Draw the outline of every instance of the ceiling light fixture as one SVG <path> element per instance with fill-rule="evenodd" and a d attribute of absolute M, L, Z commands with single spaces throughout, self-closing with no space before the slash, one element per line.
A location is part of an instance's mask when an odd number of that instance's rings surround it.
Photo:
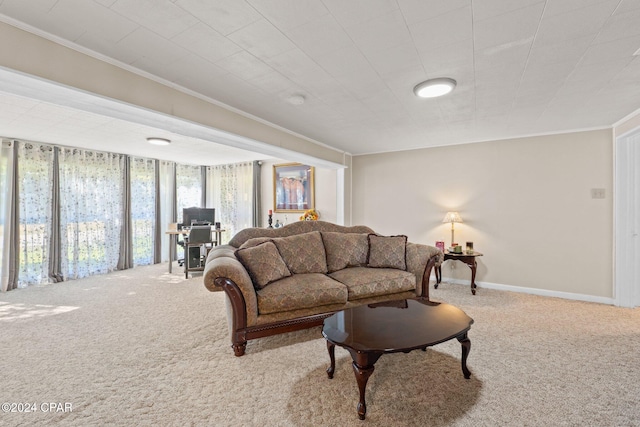
<path fill-rule="evenodd" d="M 165 146 L 170 144 L 172 142 L 168 139 L 155 137 L 151 137 L 147 138 L 147 140 L 150 144 L 157 145 Z"/>
<path fill-rule="evenodd" d="M 301 105 L 305 103 L 306 99 L 304 95 L 298 94 L 297 94 L 290 96 L 287 100 L 287 102 L 293 105 Z"/>
<path fill-rule="evenodd" d="M 423 98 L 430 98 L 439 97 L 447 94 L 451 92 L 455 88 L 457 83 L 454 79 L 448 78 L 435 78 L 423 82 L 419 84 L 414 87 L 414 92 L 416 96 Z"/>

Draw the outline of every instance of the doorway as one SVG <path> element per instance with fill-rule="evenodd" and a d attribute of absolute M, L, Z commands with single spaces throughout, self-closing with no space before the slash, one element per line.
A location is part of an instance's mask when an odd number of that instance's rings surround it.
<path fill-rule="evenodd" d="M 614 204 L 615 232 L 614 284 L 615 293 L 614 298 L 616 306 L 629 307 L 635 307 L 640 306 L 640 269 L 638 260 L 640 255 L 640 128 L 636 128 L 615 138 L 615 177 L 614 188 L 615 200 Z"/>

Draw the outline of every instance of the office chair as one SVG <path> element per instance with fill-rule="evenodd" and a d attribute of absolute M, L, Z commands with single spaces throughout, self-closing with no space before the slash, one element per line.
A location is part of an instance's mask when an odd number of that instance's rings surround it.
<path fill-rule="evenodd" d="M 189 233 L 185 238 L 184 242 L 185 246 L 185 258 L 184 262 L 185 274 L 185 278 L 188 278 L 189 271 L 204 271 L 204 263 L 209 251 L 213 246 L 214 241 L 212 238 L 211 226 L 192 226 Z M 201 248 L 205 247 L 205 254 L 201 256 Z"/>

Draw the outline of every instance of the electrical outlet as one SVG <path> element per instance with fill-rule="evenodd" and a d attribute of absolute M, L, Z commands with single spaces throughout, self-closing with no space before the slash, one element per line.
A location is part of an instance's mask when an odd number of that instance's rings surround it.
<path fill-rule="evenodd" d="M 594 199 L 604 199 L 605 197 L 605 189 L 603 188 L 592 188 L 591 191 L 591 198 Z"/>

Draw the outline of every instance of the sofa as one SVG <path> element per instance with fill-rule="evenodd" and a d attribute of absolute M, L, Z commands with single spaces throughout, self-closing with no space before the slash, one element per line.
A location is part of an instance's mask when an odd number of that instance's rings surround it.
<path fill-rule="evenodd" d="M 380 236 L 367 226 L 342 226 L 322 221 L 300 221 L 278 228 L 249 228 L 241 231 L 231 238 L 228 244 L 215 247 L 208 253 L 203 274 L 205 287 L 211 291 L 224 291 L 226 295 L 227 315 L 232 347 L 236 356 L 244 356 L 248 340 L 320 325 L 324 319 L 337 311 L 360 305 L 410 298 L 429 299 L 429 282 L 431 271 L 443 262 L 443 254 L 439 249 L 426 245 L 407 242 L 407 236 Z"/>

